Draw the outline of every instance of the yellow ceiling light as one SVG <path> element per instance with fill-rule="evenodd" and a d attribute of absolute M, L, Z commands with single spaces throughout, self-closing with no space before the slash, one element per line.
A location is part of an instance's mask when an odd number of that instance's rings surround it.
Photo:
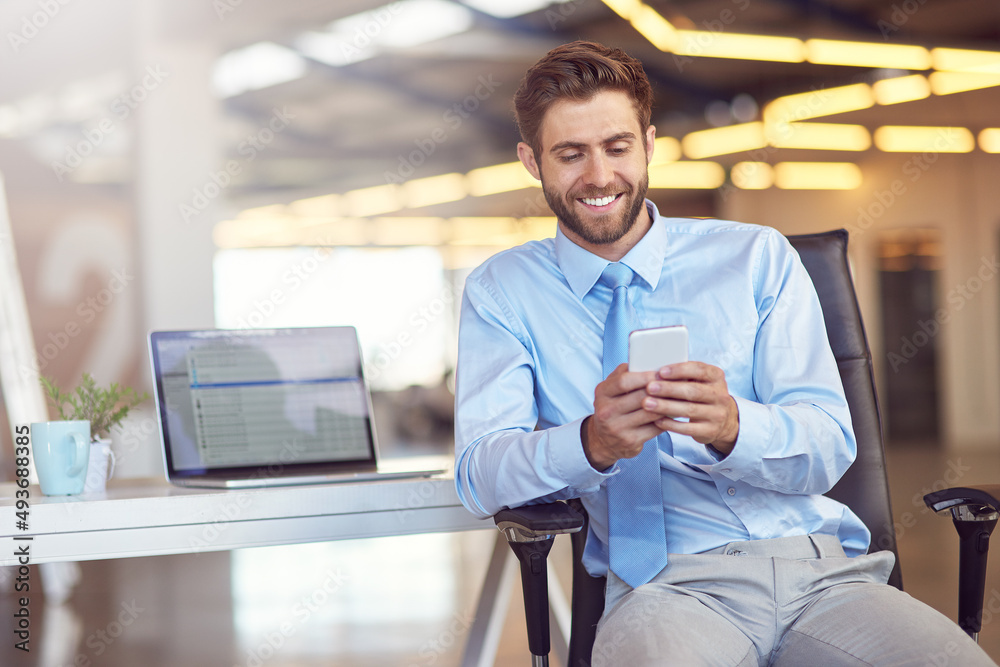
<path fill-rule="evenodd" d="M 285 206 L 281 204 L 275 204 L 260 207 L 245 209 L 239 213 L 237 217 L 245 219 L 246 218 L 272 219 L 277 216 L 285 215 Z"/>
<path fill-rule="evenodd" d="M 720 164 L 713 162 L 675 162 L 668 164 L 655 166 L 649 169 L 649 187 L 665 189 L 712 189 L 720 187 L 725 181 L 725 171 Z"/>
<path fill-rule="evenodd" d="M 883 126 L 877 129 L 874 134 L 875 144 L 880 150 L 890 152 L 968 153 L 975 148 L 975 140 L 971 131 L 962 127 Z"/>
<path fill-rule="evenodd" d="M 914 75 L 884 79 L 875 82 L 872 87 L 875 100 L 879 105 L 887 105 L 918 100 L 929 97 L 931 93 L 930 83 L 924 75 L 916 74 Z"/>
<path fill-rule="evenodd" d="M 606 5 L 626 20 L 631 20 L 645 5 L 639 0 L 603 0 Z"/>
<path fill-rule="evenodd" d="M 402 189 L 403 201 L 408 208 L 416 208 L 460 200 L 468 195 L 464 175 L 456 172 L 436 176 L 411 180 L 403 184 Z"/>
<path fill-rule="evenodd" d="M 679 39 L 674 53 L 683 56 L 740 59 L 760 61 L 795 62 L 804 62 L 806 53 L 804 43 L 798 38 L 763 35 L 740 34 L 706 31 L 678 30 L 677 34 Z"/>
<path fill-rule="evenodd" d="M 650 166 L 664 164 L 676 161 L 681 158 L 681 144 L 679 140 L 673 137 L 666 136 L 654 139 L 654 153 Z"/>
<path fill-rule="evenodd" d="M 298 244 L 303 245 L 328 246 L 361 246 L 368 245 L 371 240 L 370 236 L 371 228 L 368 220 L 349 218 L 341 218 L 332 220 L 325 224 L 314 226 L 300 231 Z"/>
<path fill-rule="evenodd" d="M 342 214 L 341 205 L 341 198 L 337 193 L 298 200 L 292 202 L 289 206 L 289 210 L 297 216 L 306 217 L 335 217 Z"/>
<path fill-rule="evenodd" d="M 962 71 L 978 73 L 1000 73 L 1000 52 L 962 49 L 942 48 L 936 48 L 931 51 L 935 69 L 950 71 Z"/>
<path fill-rule="evenodd" d="M 862 184 L 862 171 L 856 164 L 850 163 L 815 162 L 781 162 L 774 166 L 775 183 L 779 188 L 787 189 L 834 190 L 856 189 Z"/>
<path fill-rule="evenodd" d="M 978 138 L 979 145 L 982 150 L 988 153 L 1000 153 L 1000 128 L 988 128 L 981 131 Z"/>
<path fill-rule="evenodd" d="M 932 56 L 926 48 L 919 46 L 819 39 L 810 39 L 805 42 L 807 53 L 807 59 L 810 63 L 819 64 L 862 67 L 913 70 L 924 70 L 932 67 Z"/>
<path fill-rule="evenodd" d="M 693 159 L 697 159 L 752 150 L 762 148 L 767 145 L 763 122 L 752 122 L 692 132 L 686 135 L 682 141 L 683 153 Z"/>
<path fill-rule="evenodd" d="M 871 135 L 864 126 L 849 124 L 817 123 L 785 123 L 767 127 L 767 137 L 770 144 L 778 148 L 824 150 L 864 151 L 871 147 Z"/>
<path fill-rule="evenodd" d="M 349 191 L 343 194 L 345 210 L 351 217 L 367 217 L 396 211 L 402 208 L 399 193 L 399 186 L 394 184 L 388 184 L 377 186 Z"/>
<path fill-rule="evenodd" d="M 467 185 L 469 192 L 472 196 L 483 196 L 516 190 L 539 185 L 519 161 L 489 166 L 472 170 L 467 175 Z"/>
<path fill-rule="evenodd" d="M 764 121 L 769 124 L 793 122 L 806 119 L 827 116 L 870 108 L 875 102 L 871 87 L 867 84 L 861 83 L 838 87 L 814 90 L 809 92 L 790 95 L 778 98 L 764 107 Z"/>
<path fill-rule="evenodd" d="M 622 10 L 630 13 L 628 19 L 634 28 L 653 45 L 662 51 L 669 52 L 676 52 L 681 42 L 679 33 L 674 26 L 655 10 L 647 5 L 640 3 L 634 3 L 636 7 L 628 7 L 628 3 L 622 3 L 627 5 Z"/>
<path fill-rule="evenodd" d="M 773 168 L 768 163 L 760 162 L 739 162 L 732 167 L 730 178 L 735 186 L 742 189 L 751 189 L 755 190 L 766 189 L 772 186 L 774 182 L 774 175 Z"/>
<path fill-rule="evenodd" d="M 930 85 L 933 93 L 937 95 L 944 95 L 1000 86 L 1000 73 L 983 73 L 941 71 L 930 74 Z"/>
<path fill-rule="evenodd" d="M 448 233 L 444 218 L 428 217 L 381 217 L 374 220 L 372 240 L 376 245 L 387 246 L 441 245 L 448 240 Z"/>
<path fill-rule="evenodd" d="M 451 227 L 451 243 L 455 245 L 505 245 L 517 242 L 512 238 L 516 231 L 517 219 L 510 217 L 460 217 L 448 219 Z"/>

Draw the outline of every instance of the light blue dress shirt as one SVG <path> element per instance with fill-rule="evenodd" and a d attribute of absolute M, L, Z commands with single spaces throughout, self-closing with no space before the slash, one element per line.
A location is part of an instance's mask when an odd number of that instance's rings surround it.
<path fill-rule="evenodd" d="M 663 218 L 648 200 L 653 226 L 621 261 L 638 274 L 629 290 L 642 328 L 686 324 L 690 334 L 690 358 L 722 368 L 739 410 L 740 433 L 732 453 L 723 459 L 688 436 L 671 434 L 671 444 L 659 451 L 669 553 L 698 553 L 734 541 L 819 533 L 837 535 L 849 557 L 866 552 L 871 534 L 847 506 L 824 496 L 856 458 L 856 444 L 837 366 L 829 346 L 820 305 L 809 276 L 788 241 L 772 228 L 724 221 Z M 603 328 L 613 294 L 597 281 L 609 262 L 576 245 L 559 231 L 555 239 L 531 242 L 495 255 L 471 273 L 465 285 L 461 316 L 456 397 L 456 484 L 461 500 L 470 511 L 485 518 L 504 508 L 580 496 L 592 520 L 583 562 L 594 576 L 607 572 L 607 499 L 604 482 L 618 467 L 596 471 L 582 452 L 581 421 L 593 412 L 594 389 L 602 379 Z"/>

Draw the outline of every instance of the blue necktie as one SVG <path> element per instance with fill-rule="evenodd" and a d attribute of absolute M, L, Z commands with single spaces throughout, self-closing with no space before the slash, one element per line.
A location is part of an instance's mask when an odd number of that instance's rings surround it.
<path fill-rule="evenodd" d="M 667 555 L 660 468 L 658 457 L 657 437 L 646 442 L 641 453 L 634 458 L 618 460 L 620 471 L 607 480 L 609 523 L 609 549 L 610 567 L 618 577 L 634 588 L 650 581 L 667 564 Z M 603 356 L 603 369 L 605 378 L 619 365 L 627 360 L 628 334 L 638 327 L 638 319 L 627 290 L 633 278 L 632 269 L 620 263 L 610 263 L 599 280 L 614 291 L 605 326 Z M 658 437 L 669 437 L 666 433 Z"/>

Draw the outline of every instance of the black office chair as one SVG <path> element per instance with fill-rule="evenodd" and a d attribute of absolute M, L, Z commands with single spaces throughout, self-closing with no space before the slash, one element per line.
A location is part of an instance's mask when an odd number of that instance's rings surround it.
<path fill-rule="evenodd" d="M 851 413 L 858 446 L 857 460 L 827 495 L 849 506 L 872 532 L 871 550 L 889 550 L 898 556 L 888 584 L 903 589 L 888 487 L 879 410 L 875 388 L 872 361 L 847 260 L 848 231 L 837 231 L 788 237 L 814 282 L 821 303 L 831 347 L 837 361 Z M 504 510 L 493 517 L 520 561 L 529 644 L 534 666 L 545 666 L 550 649 L 546 557 L 556 534 L 572 533 L 573 568 L 572 615 L 569 645 L 569 666 L 589 667 L 597 622 L 603 612 L 605 579 L 589 576 L 581 562 L 587 532 L 585 511 L 578 500 Z M 959 623 L 974 639 L 980 628 L 988 540 L 1000 509 L 1000 485 L 992 487 L 952 489 L 931 494 L 925 499 L 935 511 L 951 510 L 961 538 Z"/>

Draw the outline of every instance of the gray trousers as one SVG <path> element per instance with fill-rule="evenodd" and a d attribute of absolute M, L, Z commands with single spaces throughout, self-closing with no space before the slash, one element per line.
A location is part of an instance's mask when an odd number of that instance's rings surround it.
<path fill-rule="evenodd" d="M 633 589 L 609 572 L 605 614 L 599 625 L 593 653 L 594 667 L 698 666 L 741 667 L 772 665 L 778 667 L 870 666 L 961 667 L 997 666 L 952 620 L 886 583 L 895 559 L 888 551 L 848 559 L 835 536 L 816 535 L 734 543 L 700 555 L 670 555 L 669 565 L 648 584 Z"/>

